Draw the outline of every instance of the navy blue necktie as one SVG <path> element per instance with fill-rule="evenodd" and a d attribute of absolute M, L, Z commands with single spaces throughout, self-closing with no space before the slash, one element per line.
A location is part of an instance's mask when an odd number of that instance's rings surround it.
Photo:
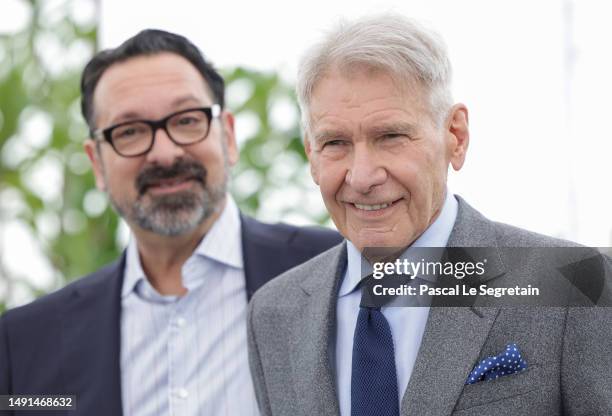
<path fill-rule="evenodd" d="M 351 391 L 351 416 L 399 416 L 399 400 L 393 341 L 391 330 L 387 320 L 379 308 L 360 306 L 357 322 L 354 334 L 352 364 Z"/>

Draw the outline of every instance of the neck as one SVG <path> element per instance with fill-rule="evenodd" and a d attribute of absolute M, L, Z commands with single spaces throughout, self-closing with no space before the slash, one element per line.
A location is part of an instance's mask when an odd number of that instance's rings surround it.
<path fill-rule="evenodd" d="M 221 214 L 226 204 L 225 198 L 219 205 L 213 214 L 192 231 L 176 236 L 165 236 L 148 231 L 133 225 L 131 227 L 135 238 L 142 267 L 145 274 L 152 286 L 162 295 L 174 295 L 183 296 L 188 290 L 183 286 L 182 275 L 182 267 L 192 254 L 206 234 Z"/>

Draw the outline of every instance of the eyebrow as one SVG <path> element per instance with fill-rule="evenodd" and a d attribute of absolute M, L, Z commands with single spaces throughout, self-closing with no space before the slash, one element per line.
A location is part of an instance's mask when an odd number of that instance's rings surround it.
<path fill-rule="evenodd" d="M 344 130 L 336 129 L 324 129 L 315 133 L 313 136 L 314 142 L 318 144 L 322 143 L 326 139 L 333 137 L 346 137 L 351 135 Z"/>
<path fill-rule="evenodd" d="M 367 137 L 376 137 L 392 133 L 398 133 L 416 137 L 418 130 L 415 125 L 407 122 L 389 122 L 387 123 L 381 123 L 365 130 Z M 324 129 L 314 134 L 313 137 L 315 143 L 320 143 L 326 139 L 333 137 L 347 137 L 352 135 L 341 129 L 331 129 Z"/>
<path fill-rule="evenodd" d="M 417 133 L 417 128 L 413 124 L 405 122 L 392 122 L 390 123 L 385 123 L 378 125 L 372 127 L 366 130 L 367 135 L 377 137 L 385 134 L 394 133 L 398 133 L 405 134 L 409 136 L 415 136 Z"/>
<path fill-rule="evenodd" d="M 173 101 L 172 101 L 171 105 L 173 106 L 177 106 L 190 102 L 192 102 L 196 104 L 201 106 L 205 106 L 206 105 L 202 104 L 201 100 L 196 97 L 193 95 L 189 94 L 178 98 Z"/>
<path fill-rule="evenodd" d="M 184 104 L 188 103 L 192 103 L 198 106 L 206 107 L 202 103 L 200 99 L 193 95 L 189 94 L 177 98 L 170 103 L 170 107 L 178 107 Z M 141 120 L 146 119 L 142 114 L 137 111 L 127 111 L 127 112 L 119 114 L 120 115 L 113 120 L 113 125 L 122 123 L 127 121 L 136 120 Z M 167 114 L 169 114 L 174 111 L 181 111 L 179 110 L 173 110 Z"/>

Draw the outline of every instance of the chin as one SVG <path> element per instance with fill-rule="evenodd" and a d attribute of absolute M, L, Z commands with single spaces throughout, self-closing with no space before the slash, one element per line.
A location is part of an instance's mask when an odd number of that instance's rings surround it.
<path fill-rule="evenodd" d="M 385 237 L 381 235 L 377 236 L 370 236 L 366 238 L 363 237 L 359 238 L 359 237 L 352 240 L 353 244 L 361 250 L 365 248 L 391 247 L 398 247 L 397 243 L 391 239 Z"/>

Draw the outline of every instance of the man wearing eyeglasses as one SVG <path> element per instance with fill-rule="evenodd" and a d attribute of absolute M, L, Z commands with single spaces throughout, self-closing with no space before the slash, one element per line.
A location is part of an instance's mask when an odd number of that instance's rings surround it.
<path fill-rule="evenodd" d="M 250 377 L 246 347 L 246 303 L 257 288 L 271 278 L 340 242 L 339 235 L 330 231 L 263 224 L 241 214 L 227 191 L 229 171 L 238 158 L 233 115 L 224 108 L 224 81 L 189 40 L 168 32 L 145 30 L 115 49 L 100 52 L 87 64 L 82 77 L 82 110 L 91 132 L 84 146 L 93 166 L 97 187 L 107 193 L 113 206 L 128 224 L 134 236 L 122 256 L 117 262 L 25 307 L 14 309 L 0 319 L 0 394 L 74 395 L 77 415 L 254 415 L 258 413 Z"/>

